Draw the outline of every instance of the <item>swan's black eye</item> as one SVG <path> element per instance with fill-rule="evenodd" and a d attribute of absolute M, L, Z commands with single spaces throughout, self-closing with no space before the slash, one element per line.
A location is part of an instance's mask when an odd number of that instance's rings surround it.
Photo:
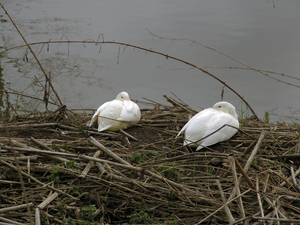
<path fill-rule="evenodd" d="M 221 108 L 221 106 L 218 107 Z"/>

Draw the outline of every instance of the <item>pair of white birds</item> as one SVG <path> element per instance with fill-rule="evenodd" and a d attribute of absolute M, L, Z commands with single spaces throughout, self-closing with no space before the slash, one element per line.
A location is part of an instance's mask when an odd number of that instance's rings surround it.
<path fill-rule="evenodd" d="M 184 141 L 183 145 L 187 145 L 198 148 L 196 150 L 203 148 L 203 146 L 209 146 L 229 139 L 238 131 L 239 125 L 238 117 L 234 106 L 226 101 L 222 101 L 215 104 L 212 108 L 208 108 L 199 112 L 190 119 L 180 131 L 177 136 L 179 136 L 184 133 Z M 98 123 L 98 131 L 110 130 L 111 131 L 117 131 L 121 129 L 125 129 L 139 122 L 141 115 L 140 109 L 137 104 L 131 101 L 127 92 L 122 92 L 117 95 L 116 99 L 105 103 L 101 105 L 91 119 L 90 126 L 97 121 Z"/>

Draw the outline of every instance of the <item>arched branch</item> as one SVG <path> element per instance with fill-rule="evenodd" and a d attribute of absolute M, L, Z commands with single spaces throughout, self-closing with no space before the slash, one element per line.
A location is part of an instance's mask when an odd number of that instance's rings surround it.
<path fill-rule="evenodd" d="M 163 56 L 167 59 L 172 59 L 181 62 L 197 69 L 207 74 L 215 79 L 221 83 L 229 89 L 239 97 L 249 108 L 257 120 L 259 118 L 247 101 L 237 92 L 226 83 L 225 82 L 206 70 L 191 63 L 182 59 L 151 49 L 146 48 L 139 46 L 121 42 L 113 41 L 89 41 L 91 40 L 85 41 L 74 41 L 70 40 L 66 41 L 61 40 L 59 41 L 53 41 L 41 42 L 29 43 L 25 45 L 21 45 L 9 48 L 0 52 L 0 54 L 6 51 L 11 50 L 15 48 L 18 48 L 31 45 L 37 45 L 46 43 L 50 44 L 59 43 L 68 43 L 66 44 L 75 43 L 82 43 L 89 44 L 87 43 L 100 44 L 115 44 L 142 50 L 153 53 Z"/>
<path fill-rule="evenodd" d="M 183 38 L 167 38 L 160 36 L 157 35 L 153 33 L 147 28 L 145 29 L 154 37 L 158 37 L 156 38 L 170 40 L 171 42 L 178 41 L 187 41 L 191 43 L 190 45 L 194 44 L 194 43 L 208 49 L 216 52 L 219 54 L 231 59 L 232 60 L 246 67 L 247 68 L 238 68 L 241 69 L 248 69 L 253 70 L 270 78 L 285 84 L 299 88 L 300 86 L 278 79 L 268 74 L 269 73 L 277 74 L 294 79 L 299 80 L 299 78 L 287 75 L 280 73 L 281 74 L 274 72 L 258 69 L 257 69 L 242 62 L 241 61 L 234 58 L 223 52 L 217 50 L 213 48 L 200 43 L 194 40 Z M 236 68 L 234 67 L 229 67 L 232 68 Z M 216 68 L 218 67 L 214 67 L 212 68 Z"/>

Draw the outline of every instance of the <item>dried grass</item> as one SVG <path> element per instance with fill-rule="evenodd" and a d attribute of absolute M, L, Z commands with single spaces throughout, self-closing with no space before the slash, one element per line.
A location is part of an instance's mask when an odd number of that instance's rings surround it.
<path fill-rule="evenodd" d="M 53 112 L 16 116 L 11 122 L 1 125 L 1 154 L 0 163 L 1 179 L 0 221 L 12 221 L 20 223 L 30 223 L 30 218 L 50 224 L 76 224 L 108 223 L 215 224 L 244 224 L 280 222 L 299 223 L 300 197 L 298 182 L 296 178 L 300 172 L 299 165 L 299 125 L 281 124 L 269 124 L 251 119 L 246 119 L 239 131 L 231 140 L 215 145 L 198 152 L 182 146 L 182 138 L 175 140 L 176 133 L 188 120 L 189 116 L 196 114 L 195 110 L 166 96 L 171 105 L 154 104 L 153 108 L 143 109 L 141 122 L 136 126 L 120 132 L 97 132 L 95 128 L 89 129 L 84 125 L 90 118 L 89 114 L 71 112 L 64 106 Z"/>

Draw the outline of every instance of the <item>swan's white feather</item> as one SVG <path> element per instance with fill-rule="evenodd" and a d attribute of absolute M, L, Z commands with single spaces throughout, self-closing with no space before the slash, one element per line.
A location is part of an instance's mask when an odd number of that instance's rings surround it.
<path fill-rule="evenodd" d="M 128 93 L 124 92 L 120 92 L 114 100 L 107 102 L 101 105 L 93 116 L 89 126 L 91 126 L 94 122 L 98 121 L 98 131 L 110 130 L 111 131 L 117 131 L 121 129 L 126 129 L 134 124 L 138 123 L 141 117 L 141 113 L 138 105 L 130 100 Z"/>
<path fill-rule="evenodd" d="M 203 110 L 192 117 L 185 126 L 181 129 L 177 136 L 178 136 L 184 133 L 184 145 L 189 145 L 193 147 L 197 147 L 196 151 L 204 147 L 201 146 L 209 146 L 217 143 L 223 141 L 230 139 L 238 130 L 234 128 L 228 126 L 224 126 L 226 124 L 239 128 L 239 123 L 238 118 L 234 106 L 227 102 L 224 101 L 216 103 L 212 108 L 210 108 Z M 223 128 L 215 133 L 206 138 L 206 136 L 212 133 L 222 127 L 223 126 Z M 205 139 L 200 140 L 205 137 Z"/>

